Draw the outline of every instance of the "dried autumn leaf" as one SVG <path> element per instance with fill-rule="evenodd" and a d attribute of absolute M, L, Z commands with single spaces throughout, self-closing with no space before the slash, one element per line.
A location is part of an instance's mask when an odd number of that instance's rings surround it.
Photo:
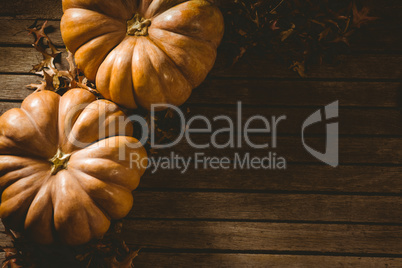
<path fill-rule="evenodd" d="M 282 43 L 283 42 L 293 33 L 293 32 L 295 28 L 295 26 L 292 22 L 291 28 L 289 30 L 283 31 L 280 33 Z"/>
<path fill-rule="evenodd" d="M 43 70 L 49 69 L 51 74 L 56 74 L 57 70 L 54 62 L 55 58 L 61 53 L 51 41 L 45 32 L 47 24 L 46 20 L 42 26 L 38 26 L 34 25 L 27 29 L 29 33 L 34 36 L 35 40 L 33 46 L 36 50 L 42 54 L 43 60 L 38 64 L 33 66 L 32 72 L 43 75 Z M 46 52 L 49 48 L 50 52 Z"/>
<path fill-rule="evenodd" d="M 85 85 L 87 84 L 83 81 L 84 79 L 83 77 L 79 77 L 79 72 L 75 64 L 73 54 L 69 51 L 67 50 L 68 55 L 67 55 L 66 59 L 69 65 L 69 69 L 68 71 L 64 70 L 58 70 L 57 76 L 60 78 L 65 78 L 69 81 L 68 85 L 65 85 L 69 88 L 74 88 L 79 87 L 79 84 L 83 84 Z M 78 82 L 77 80 L 78 77 Z"/>
<path fill-rule="evenodd" d="M 347 36 L 343 35 L 339 36 L 333 40 L 329 42 L 332 43 L 343 43 L 347 45 L 348 46 L 350 46 L 350 44 Z"/>
<path fill-rule="evenodd" d="M 133 260 L 137 257 L 140 250 L 140 249 L 136 251 L 131 251 L 124 259 L 123 261 L 119 261 L 114 257 L 111 262 L 111 268 L 130 268 L 134 267 L 133 262 Z"/>
<path fill-rule="evenodd" d="M 6 259 L 5 259 L 3 263 L 2 268 L 22 268 L 24 267 L 18 264 L 17 265 L 18 250 L 17 252 L 14 248 L 12 249 L 6 248 L 2 250 L 4 250 Z"/>
<path fill-rule="evenodd" d="M 329 28 L 327 28 L 319 34 L 319 38 L 318 40 L 320 41 L 326 38 L 331 31 L 331 28 L 327 27 Z"/>
<path fill-rule="evenodd" d="M 246 47 L 241 47 L 240 49 L 240 53 L 234 58 L 233 63 L 234 64 L 240 60 L 246 52 L 247 51 Z"/>
<path fill-rule="evenodd" d="M 360 28 L 361 26 L 366 24 L 372 21 L 379 19 L 378 17 L 372 17 L 368 16 L 370 10 L 366 7 L 364 7 L 359 11 L 357 8 L 356 4 L 354 2 L 353 6 L 352 11 L 353 9 L 353 24 L 356 28 Z"/>
<path fill-rule="evenodd" d="M 294 61 L 292 65 L 291 64 L 290 69 L 292 69 L 292 70 L 297 72 L 300 76 L 300 77 L 304 78 L 306 77 L 305 70 L 305 65 L 304 61 L 302 62 L 298 61 Z"/>
<path fill-rule="evenodd" d="M 226 1 L 220 0 L 221 8 L 224 14 L 226 27 L 226 31 L 221 50 L 232 54 L 230 63 L 235 63 L 244 54 L 244 50 L 248 51 L 256 47 L 259 51 L 272 50 L 281 57 L 285 63 L 292 66 L 294 61 L 304 61 L 305 69 L 313 64 L 320 63 L 321 59 L 332 61 L 337 55 L 349 52 L 347 47 L 350 36 L 358 27 L 376 19 L 368 16 L 368 8 L 357 9 L 355 4 L 356 0 L 339 1 L 335 0 L 308 0 L 304 1 L 298 0 L 244 0 Z M 294 68 L 299 73 L 303 73 L 300 68 Z"/>
<path fill-rule="evenodd" d="M 274 20 L 270 26 L 270 29 L 273 31 L 278 30 L 281 28 L 277 26 L 278 20 Z"/>
<path fill-rule="evenodd" d="M 30 84 L 26 87 L 32 90 L 39 91 L 47 90 L 54 91 L 56 92 L 59 89 L 60 83 L 59 81 L 55 83 L 54 77 L 56 76 L 52 75 L 51 75 L 46 71 L 43 72 L 44 76 L 44 80 L 38 81 L 41 83 L 39 84 Z M 55 86 L 56 83 L 56 88 Z"/>
<path fill-rule="evenodd" d="M 78 87 L 86 89 L 94 94 L 99 98 L 103 98 L 96 90 L 87 83 L 84 77 L 79 75 L 79 72 L 74 62 L 74 59 L 72 53 L 68 51 L 68 54 L 66 58 L 69 64 L 69 70 L 58 70 L 55 64 L 55 60 L 61 53 L 52 42 L 45 32 L 47 21 L 41 26 L 32 25 L 28 30 L 35 38 L 33 46 L 36 50 L 42 54 L 43 60 L 38 64 L 33 66 L 32 72 L 43 76 L 44 80 L 39 83 L 41 84 L 31 84 L 26 86 L 29 88 L 37 91 L 46 90 L 57 91 L 61 89 L 69 89 Z"/>
<path fill-rule="evenodd" d="M 47 26 L 48 21 L 45 21 L 42 26 L 38 26 L 36 25 L 37 21 L 35 21 L 35 23 L 27 29 L 29 33 L 29 34 L 33 35 L 35 39 L 34 44 L 39 44 L 39 42 L 43 39 L 41 38 L 49 39 L 47 35 L 44 30 Z"/>

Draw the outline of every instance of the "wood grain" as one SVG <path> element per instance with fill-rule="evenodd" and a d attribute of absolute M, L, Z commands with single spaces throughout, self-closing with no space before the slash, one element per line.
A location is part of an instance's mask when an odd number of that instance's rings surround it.
<path fill-rule="evenodd" d="M 39 52 L 32 48 L 18 47 L 0 47 L 0 57 L 2 60 L 0 63 L 0 72 L 5 73 L 9 73 L 26 74 L 31 73 L 32 67 L 42 61 L 43 57 Z M 68 71 L 68 64 L 65 58 L 66 54 L 65 49 L 61 49 L 62 55 L 58 56 L 58 61 L 62 65 L 55 65 L 63 69 Z"/>
<path fill-rule="evenodd" d="M 187 103 L 192 104 L 204 104 L 208 105 L 225 104 L 236 104 L 239 100 L 244 104 L 256 106 L 295 106 L 323 106 L 337 100 L 341 106 L 350 107 L 393 107 L 397 108 L 401 107 L 402 93 L 402 85 L 398 82 L 350 82 L 328 81 L 311 81 L 307 80 L 289 81 L 251 80 L 244 79 L 228 81 L 224 79 L 207 79 L 200 87 L 194 90 L 192 95 Z M 41 79 L 39 76 L 29 75 L 0 75 L 0 83 L 2 86 L 0 99 L 7 100 L 22 100 L 33 91 L 25 89 L 27 84 L 34 83 Z"/>
<path fill-rule="evenodd" d="M 402 58 L 400 55 L 382 54 L 378 55 L 370 54 L 354 54 L 350 55 L 341 55 L 337 64 L 333 65 L 324 64 L 320 66 L 316 66 L 312 68 L 307 75 L 308 78 L 325 79 L 400 79 L 402 74 L 400 68 L 394 68 Z M 237 77 L 246 78 L 298 78 L 298 74 L 284 69 L 283 66 L 274 55 L 270 54 L 261 55 L 256 53 L 254 56 L 250 54 L 231 67 L 225 68 L 221 65 L 218 57 L 217 63 L 210 74 L 215 77 L 221 77 L 232 78 Z"/>
<path fill-rule="evenodd" d="M 180 249 L 217 250 L 294 252 L 327 253 L 335 252 L 339 253 L 368 254 L 400 254 L 402 250 L 402 226 L 394 226 L 362 225 L 338 224 L 306 224 L 284 223 L 241 222 L 181 221 L 135 220 L 137 221 L 124 221 L 123 234 L 130 245 L 158 249 Z"/>
<path fill-rule="evenodd" d="M 402 265 L 402 259 L 396 258 L 380 258 L 333 256 L 309 256 L 254 254 L 236 254 L 202 253 L 168 253 L 140 252 L 139 256 L 134 261 L 134 265 L 139 268 L 144 267 L 199 267 L 242 268 L 246 267 L 253 268 L 293 268 L 297 267 L 320 268 L 324 267 L 339 268 L 364 267 L 367 268 L 400 268 Z"/>
<path fill-rule="evenodd" d="M 230 106 L 224 109 L 215 107 L 201 106 L 193 106 L 189 105 L 182 109 L 189 108 L 190 112 L 185 114 L 186 122 L 195 116 L 203 116 L 210 120 L 212 128 L 212 132 L 228 127 L 228 122 L 224 120 L 214 120 L 215 116 L 223 115 L 228 116 L 233 122 L 237 122 L 240 117 L 242 121 L 242 126 L 251 118 L 257 115 L 261 115 L 269 120 L 271 130 L 273 127 L 273 117 L 278 118 L 281 116 L 286 116 L 286 120 L 281 121 L 277 126 L 277 130 L 278 136 L 289 135 L 301 135 L 301 128 L 304 121 L 318 108 L 292 108 L 288 107 L 278 108 L 263 108 L 243 107 L 239 116 L 236 106 Z M 338 122 L 341 122 L 339 132 L 342 135 L 368 135 L 372 136 L 379 135 L 395 135 L 402 136 L 402 110 L 376 109 L 369 109 L 365 108 L 357 109 L 341 108 Z M 305 132 L 306 135 L 321 134 L 325 135 L 326 129 L 324 124 L 317 124 L 308 128 Z M 256 128 L 258 129 L 265 128 L 265 124 L 261 120 L 257 120 L 250 124 L 250 128 Z M 189 126 L 193 129 L 206 127 L 204 121 L 195 121 Z M 10 106 L 14 107 L 15 103 L 11 104 L 8 102 L 0 102 L 0 111 L 6 111 Z M 14 94 L 8 90 L 5 90 L 2 96 L 7 99 L 13 99 L 7 96 Z M 24 89 L 21 93 L 27 94 L 32 92 L 31 90 Z M 180 125 L 176 127 L 179 129 Z"/>
<path fill-rule="evenodd" d="M 5 231 L 5 227 L 0 219 L 0 249 L 8 248 L 9 247 L 13 247 L 13 245 L 11 237 L 6 234 Z M 2 260 L 2 257 L 0 254 L 0 264 Z"/>
<path fill-rule="evenodd" d="M 170 156 L 172 151 L 179 156 L 188 157 L 195 157 L 195 153 L 199 153 L 201 158 L 206 157 L 227 157 L 230 159 L 234 159 L 236 152 L 241 158 L 250 151 L 250 157 L 267 157 L 269 151 L 277 153 L 277 157 L 282 156 L 289 162 L 306 163 L 321 163 L 304 150 L 300 137 L 278 137 L 276 149 L 264 150 L 258 150 L 251 148 L 243 143 L 243 148 L 219 150 L 212 148 L 194 151 L 194 147 L 182 139 L 174 148 L 169 149 L 157 150 L 158 156 Z M 339 142 L 340 164 L 389 164 L 400 165 L 402 160 L 402 151 L 394 149 L 402 147 L 402 140 L 398 138 L 368 137 L 340 137 Z M 309 146 L 318 150 L 324 151 L 325 137 L 310 137 L 305 140 Z M 207 144 L 210 140 L 210 136 L 206 135 L 193 135 L 193 141 L 197 144 Z M 254 143 L 258 144 L 271 143 L 270 137 L 255 136 L 250 138 Z M 223 144 L 228 141 L 228 137 L 218 137 L 217 139 L 219 144 Z M 248 172 L 247 169 L 242 172 Z"/>
<path fill-rule="evenodd" d="M 5 45 L 31 45 L 34 41 L 34 37 L 29 35 L 26 29 L 32 26 L 36 22 L 38 26 L 42 25 L 46 20 L 21 20 L 2 18 L 0 16 L 0 31 L 4 33 L 0 38 L 0 44 Z M 59 47 L 64 46 L 60 31 L 60 20 L 56 21 L 48 21 L 47 26 L 47 33 L 49 37 L 54 44 Z"/>
<path fill-rule="evenodd" d="M 223 128 L 227 128 L 229 124 L 226 120 L 219 120 L 215 121 L 214 118 L 221 115 L 225 115 L 232 119 L 232 122 L 236 122 L 240 117 L 243 125 L 254 116 L 261 115 L 269 120 L 272 129 L 274 120 L 273 117 L 278 118 L 285 115 L 286 119 L 277 124 L 277 132 L 279 135 L 288 134 L 300 134 L 303 123 L 306 119 L 320 107 L 300 108 L 294 108 L 286 106 L 279 108 L 270 108 L 265 106 L 257 107 L 242 107 L 240 111 L 235 105 L 213 107 L 188 105 L 190 112 L 186 114 L 187 120 L 195 116 L 200 115 L 204 116 L 210 120 L 213 131 Z M 347 135 L 402 135 L 402 110 L 355 108 L 340 107 L 339 111 L 339 117 L 338 121 L 340 122 L 339 133 Z M 305 133 L 308 134 L 326 134 L 325 124 L 316 124 L 308 128 Z M 251 128 L 265 128 L 265 124 L 259 119 L 250 124 Z M 199 120 L 191 124 L 191 128 L 205 128 L 205 121 Z M 329 104 L 329 103 L 322 103 L 322 106 Z"/>
<path fill-rule="evenodd" d="M 62 9 L 61 0 L 44 0 L 40 1 L 30 0 L 15 0 L 11 2 L 0 2 L 0 16 L 17 18 L 22 19 L 59 19 L 62 15 Z M 377 0 L 365 0 L 364 4 L 371 9 L 370 15 L 374 16 L 378 16 L 390 22 L 396 22 L 400 21 L 400 11 L 402 6 L 399 0 L 383 0 L 379 5 Z M 215 0 L 223 9 L 232 0 Z"/>
<path fill-rule="evenodd" d="M 365 107 L 401 107 L 402 93 L 402 85 L 398 82 L 350 82 L 328 81 L 311 81 L 307 80 L 287 81 L 254 80 L 248 79 L 243 79 L 233 80 L 230 82 L 224 79 L 208 79 L 199 88 L 193 91 L 193 94 L 188 101 L 189 103 L 204 104 L 234 104 L 241 100 L 245 104 L 267 106 L 275 105 L 292 106 L 318 105 L 320 106 L 328 104 L 338 99 L 341 106 Z"/>
<path fill-rule="evenodd" d="M 370 54 L 358 54 L 354 55 L 344 55 L 339 57 L 340 59 L 339 65 L 323 65 L 312 70 L 308 77 L 319 79 L 382 79 L 400 79 L 402 75 L 400 68 L 394 68 L 402 61 L 402 55 L 396 54 L 380 54 L 376 55 Z M 231 67 L 225 67 L 219 64 L 219 56 L 215 66 L 211 72 L 210 77 L 239 78 L 290 78 L 294 79 L 299 77 L 295 72 L 291 72 L 280 63 L 273 54 L 268 54 L 264 55 L 251 55 L 246 58 L 241 59 L 238 63 Z M 0 56 L 3 60 L 0 63 L 0 72 L 5 73 L 29 73 L 33 64 L 39 63 L 42 59 L 40 54 L 31 48 L 19 47 L 0 47 Z M 63 53 L 63 67 L 68 68 Z"/>
<path fill-rule="evenodd" d="M 0 75 L 0 80 L 1 90 L 0 99 L 5 100 L 21 101 L 33 92 L 26 87 L 29 84 L 39 84 L 39 81 L 42 80 L 42 77 L 34 75 Z"/>
<path fill-rule="evenodd" d="M 2 114 L 8 110 L 14 108 L 18 108 L 20 107 L 20 103 L 8 102 L 1 102 L 0 105 L 0 114 Z"/>
<path fill-rule="evenodd" d="M 217 171 L 210 169 L 195 169 L 192 167 L 183 174 L 178 170 L 158 170 L 154 175 L 150 169 L 145 174 L 140 183 L 140 189 L 169 189 L 173 190 L 184 189 L 190 189 L 195 191 L 204 189 L 213 190 L 246 191 L 290 192 L 339 193 L 384 193 L 402 194 L 402 180 L 398 179 L 402 173 L 402 167 L 360 166 L 340 166 L 336 168 L 322 165 L 307 165 L 289 164 L 286 170 L 250 170 L 245 174 L 236 170 L 230 169 Z"/>
<path fill-rule="evenodd" d="M 240 193 L 191 192 L 143 192 L 135 191 L 134 196 L 134 206 L 127 218 L 186 219 L 252 220 L 265 221 L 303 221 L 326 222 L 345 222 L 398 223 L 402 222 L 402 216 L 400 212 L 402 208 L 402 197 L 396 196 L 369 196 L 345 195 L 299 194 Z"/>
<path fill-rule="evenodd" d="M 352 52 L 399 52 L 402 48 L 402 34 L 397 34 L 402 31 L 398 23 L 390 24 L 384 21 L 380 20 L 371 24 L 370 26 L 362 28 L 353 35 L 350 44 Z M 33 37 L 27 35 L 26 29 L 34 24 L 36 20 L 28 19 L 14 19 L 2 18 L 0 16 L 0 30 L 3 34 L 0 38 L 0 44 L 5 45 L 30 45 L 33 41 Z M 48 35 L 56 46 L 60 47 L 64 46 L 60 31 L 60 20 L 48 21 Z M 38 20 L 36 25 L 42 25 L 45 20 Z"/>

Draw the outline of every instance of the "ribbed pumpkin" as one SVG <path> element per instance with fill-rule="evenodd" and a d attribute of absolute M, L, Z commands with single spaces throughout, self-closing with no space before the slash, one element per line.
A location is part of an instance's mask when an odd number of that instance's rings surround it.
<path fill-rule="evenodd" d="M 224 28 L 223 18 L 218 8 L 205 0 L 67 0 L 63 0 L 63 7 L 64 13 L 61 23 L 61 31 L 63 39 L 68 49 L 74 54 L 77 65 L 84 73 L 89 80 L 96 81 L 97 90 L 106 98 L 127 108 L 133 109 L 139 106 L 149 109 L 152 104 L 166 103 L 176 105 L 180 105 L 186 101 L 194 88 L 198 86 L 204 80 L 214 64 L 216 57 L 216 50 L 223 36 Z"/>
<path fill-rule="evenodd" d="M 118 106 L 107 100 L 96 100 L 93 94 L 83 89 L 72 89 L 62 97 L 52 91 L 43 91 L 31 94 L 22 104 L 21 108 L 11 109 L 0 117 L 0 185 L 1 195 L 0 216 L 7 227 L 24 233 L 35 241 L 44 244 L 60 242 L 72 245 L 78 245 L 100 237 L 108 230 L 111 219 L 123 218 L 131 209 L 133 202 L 132 192 L 138 185 L 144 170 L 140 165 L 129 165 L 130 154 L 137 154 L 141 160 L 146 158 L 146 152 L 131 135 L 134 127 L 130 124 L 122 124 L 125 116 Z"/>

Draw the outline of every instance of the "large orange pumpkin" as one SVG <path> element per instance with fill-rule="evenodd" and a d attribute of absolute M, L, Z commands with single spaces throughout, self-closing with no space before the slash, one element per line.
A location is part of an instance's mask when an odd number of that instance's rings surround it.
<path fill-rule="evenodd" d="M 215 62 L 217 48 L 222 38 L 224 29 L 222 13 L 207 0 L 68 0 L 63 0 L 63 7 L 64 13 L 61 23 L 61 31 L 63 39 L 68 49 L 74 54 L 77 65 L 84 73 L 89 80 L 96 81 L 97 90 L 106 98 L 127 108 L 136 108 L 140 106 L 150 109 L 151 104 L 169 103 L 175 105 L 180 105 L 186 101 L 194 88 L 198 86 L 206 77 Z"/>
<path fill-rule="evenodd" d="M 82 89 L 72 89 L 62 97 L 53 92 L 44 91 L 31 94 L 22 104 L 20 109 L 11 109 L 0 117 L 0 185 L 1 195 L 0 216 L 7 227 L 25 233 L 39 243 L 48 244 L 60 241 L 70 245 L 84 244 L 93 238 L 101 237 L 108 229 L 111 219 L 118 219 L 124 217 L 132 207 L 133 202 L 132 191 L 138 186 L 140 178 L 144 171 L 141 165 L 130 165 L 130 154 L 136 153 L 142 159 L 146 159 L 146 153 L 143 147 L 138 144 L 136 139 L 124 135 L 131 135 L 133 128 L 131 124 L 122 124 L 125 117 L 122 111 L 112 102 L 104 100 L 96 100 L 92 93 Z"/>

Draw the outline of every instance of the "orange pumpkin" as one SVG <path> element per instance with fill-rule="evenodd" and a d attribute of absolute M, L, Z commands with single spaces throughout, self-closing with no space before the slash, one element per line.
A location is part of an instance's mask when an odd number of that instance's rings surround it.
<path fill-rule="evenodd" d="M 68 49 L 74 54 L 77 65 L 84 73 L 89 80 L 96 81 L 97 90 L 106 98 L 127 108 L 133 109 L 139 106 L 149 109 L 152 103 L 180 105 L 188 99 L 192 90 L 204 80 L 214 64 L 216 57 L 216 50 L 222 38 L 224 29 L 222 15 L 217 7 L 205 0 L 64 0 L 63 5 L 64 14 L 61 21 L 61 31 L 63 39 Z"/>
<path fill-rule="evenodd" d="M 108 230 L 111 219 L 123 218 L 131 209 L 133 202 L 132 192 L 138 185 L 144 170 L 141 165 L 130 166 L 130 154 L 134 153 L 146 162 L 146 153 L 143 147 L 138 144 L 136 139 L 124 135 L 131 135 L 133 130 L 131 123 L 126 125 L 122 124 L 125 117 L 122 111 L 112 102 L 105 100 L 95 100 L 94 94 L 82 89 L 72 89 L 62 97 L 52 91 L 44 91 L 31 94 L 22 104 L 20 109 L 11 109 L 0 117 L 0 186 L 1 194 L 0 216 L 7 227 L 17 231 L 24 232 L 35 241 L 44 244 L 60 242 L 72 245 L 83 244 L 94 238 L 99 238 Z"/>

